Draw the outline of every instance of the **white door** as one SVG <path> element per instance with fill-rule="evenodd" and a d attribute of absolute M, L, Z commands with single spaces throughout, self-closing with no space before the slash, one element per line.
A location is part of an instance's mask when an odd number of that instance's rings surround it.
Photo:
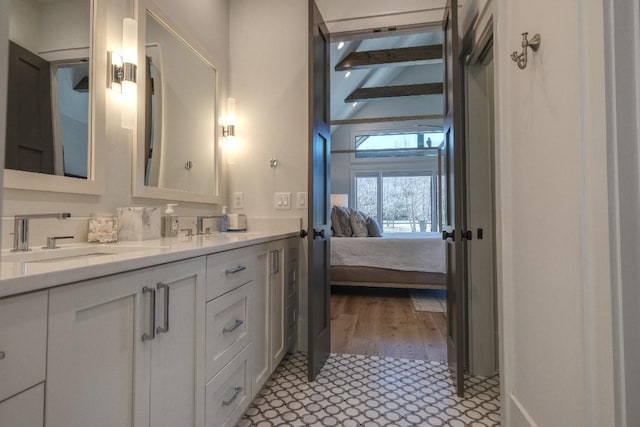
<path fill-rule="evenodd" d="M 49 334 L 47 358 L 46 406 L 45 419 L 47 427 L 78 427 L 149 426 L 149 370 L 150 342 L 142 340 L 143 334 L 150 333 L 151 322 L 149 316 L 153 292 L 142 293 L 147 273 L 133 272 L 57 288 L 50 291 L 49 324 Z"/>
<path fill-rule="evenodd" d="M 259 390 L 270 375 L 270 362 L 269 341 L 270 329 L 269 310 L 270 302 L 269 297 L 270 259 L 270 252 L 267 245 L 261 247 L 257 256 L 256 271 L 253 287 L 252 308 L 252 317 L 254 324 L 251 341 L 252 355 L 252 389 L 255 391 Z"/>
<path fill-rule="evenodd" d="M 282 359 L 286 351 L 285 322 L 285 302 L 286 295 L 285 291 L 283 270 L 284 250 L 284 244 L 281 240 L 273 248 L 270 252 L 270 273 L 269 277 L 270 307 L 270 342 L 271 372 L 275 369 Z"/>
<path fill-rule="evenodd" d="M 151 342 L 151 392 L 150 407 L 151 427 L 197 427 L 204 426 L 204 403 L 205 373 L 204 364 L 205 342 L 205 276 L 206 262 L 204 257 L 192 260 L 169 264 L 153 269 L 151 282 L 156 290 L 156 337 Z"/>

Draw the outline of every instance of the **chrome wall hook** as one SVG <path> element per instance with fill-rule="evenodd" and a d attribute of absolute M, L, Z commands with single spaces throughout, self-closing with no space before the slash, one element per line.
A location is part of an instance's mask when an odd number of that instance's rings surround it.
<path fill-rule="evenodd" d="M 525 69 L 527 65 L 528 58 L 527 51 L 527 47 L 531 48 L 533 52 L 537 52 L 540 46 L 541 40 L 540 34 L 536 34 L 528 41 L 528 31 L 521 34 L 523 38 L 521 43 L 522 49 L 521 53 L 514 51 L 511 55 L 512 60 L 517 63 L 518 67 L 521 69 Z"/>

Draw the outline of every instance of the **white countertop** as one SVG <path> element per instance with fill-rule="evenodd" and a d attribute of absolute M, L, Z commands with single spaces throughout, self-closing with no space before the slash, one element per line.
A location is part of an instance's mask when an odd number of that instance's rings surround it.
<path fill-rule="evenodd" d="M 98 256 L 72 257 L 51 261 L 8 261 L 6 260 L 17 255 L 3 251 L 0 260 L 0 298 L 12 295 L 53 287 L 167 263 L 211 254 L 296 236 L 297 232 L 255 233 L 218 233 L 189 237 L 184 236 L 137 242 L 122 242 L 110 244 L 80 244 L 60 245 L 60 249 L 47 250 L 38 248 L 27 254 L 35 258 L 41 253 L 46 256 L 54 251 L 60 251 L 55 256 L 62 256 L 65 251 L 71 252 L 76 248 L 95 248 L 97 255 L 102 247 L 104 252 L 108 252 L 108 248 L 128 248 L 127 252 L 108 254 L 102 253 Z"/>

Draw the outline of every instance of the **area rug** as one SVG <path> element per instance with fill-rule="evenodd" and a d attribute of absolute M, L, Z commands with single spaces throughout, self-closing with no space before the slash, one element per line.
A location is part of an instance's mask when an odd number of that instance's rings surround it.
<path fill-rule="evenodd" d="M 438 312 L 446 312 L 446 290 L 440 289 L 413 289 L 409 291 L 413 306 L 415 311 Z"/>

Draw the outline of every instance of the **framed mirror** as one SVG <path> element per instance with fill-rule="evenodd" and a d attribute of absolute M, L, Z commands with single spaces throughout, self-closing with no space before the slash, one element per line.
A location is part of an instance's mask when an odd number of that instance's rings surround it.
<path fill-rule="evenodd" d="M 217 90 L 218 72 L 211 60 L 198 50 L 176 26 L 170 23 L 150 1 L 142 1 L 138 15 L 139 23 L 138 96 L 137 142 L 135 146 L 133 196 L 205 203 L 219 203 L 219 151 L 217 143 Z"/>
<path fill-rule="evenodd" d="M 7 117 L 4 181 L 4 188 L 92 194 L 100 194 L 103 190 L 103 166 L 96 161 L 101 158 L 105 126 L 106 49 L 105 45 L 106 23 L 106 2 L 97 0 L 10 0 Z"/>

